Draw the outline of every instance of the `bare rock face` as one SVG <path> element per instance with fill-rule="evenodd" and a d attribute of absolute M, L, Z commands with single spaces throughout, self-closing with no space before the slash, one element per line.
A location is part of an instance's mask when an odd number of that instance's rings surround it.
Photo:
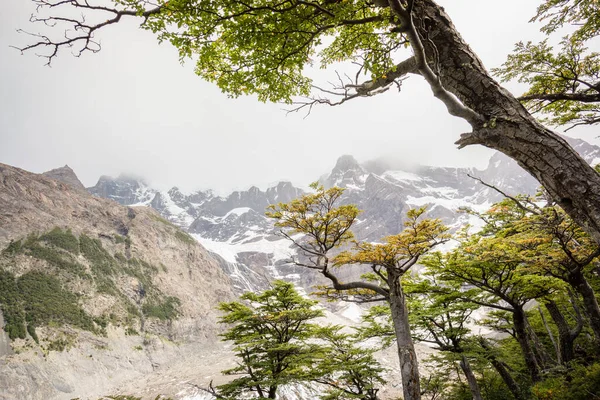
<path fill-rule="evenodd" d="M 13 332 L 14 339 L 9 339 L 7 332 L 0 331 L 0 400 L 96 398 L 117 392 L 119 387 L 136 388 L 135 383 L 142 377 L 160 373 L 219 349 L 216 304 L 234 299 L 231 281 L 214 258 L 191 237 L 147 207 L 127 207 L 77 189 L 70 183 L 0 164 L 0 274 L 18 283 L 35 277 L 42 290 L 52 282 L 70 303 L 53 300 L 56 293 L 47 293 L 48 305 L 76 307 L 78 323 L 39 322 L 20 334 Z M 203 368 L 213 368 L 196 362 L 193 373 L 202 375 Z M 45 310 L 50 313 L 63 311 Z"/>
<path fill-rule="evenodd" d="M 84 186 L 80 181 L 72 169 L 67 165 L 63 167 L 57 168 L 43 173 L 42 175 L 68 184 L 72 186 L 73 188 L 81 190 L 86 190 Z"/>

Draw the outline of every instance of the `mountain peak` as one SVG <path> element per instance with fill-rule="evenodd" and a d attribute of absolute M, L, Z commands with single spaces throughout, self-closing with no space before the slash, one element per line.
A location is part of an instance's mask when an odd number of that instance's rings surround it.
<path fill-rule="evenodd" d="M 104 175 L 100 177 L 96 185 L 87 189 L 88 191 L 95 196 L 112 199 L 123 205 L 128 205 L 149 202 L 154 196 L 156 191 L 148 187 L 144 180 L 135 176 L 125 174 L 121 174 L 116 178 Z"/>
<path fill-rule="evenodd" d="M 85 190 L 84 186 L 78 178 L 74 171 L 65 163 L 65 166 L 50 170 L 42 173 L 42 175 L 52 179 L 60 181 L 67 184 L 76 189 Z"/>
<path fill-rule="evenodd" d="M 342 155 L 337 161 L 335 166 L 332 171 L 332 174 L 336 173 L 359 170 L 362 170 L 362 168 L 356 159 L 351 155 Z"/>
<path fill-rule="evenodd" d="M 364 183 L 364 177 L 367 173 L 365 170 L 352 155 L 344 155 L 339 157 L 334 168 L 332 170 L 330 174 L 325 180 L 325 186 L 330 187 L 336 186 L 343 187 L 347 187 L 347 185 L 355 185 Z"/>

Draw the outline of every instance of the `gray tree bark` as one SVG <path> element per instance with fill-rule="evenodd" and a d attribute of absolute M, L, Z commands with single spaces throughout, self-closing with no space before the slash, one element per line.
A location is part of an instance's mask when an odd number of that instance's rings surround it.
<path fill-rule="evenodd" d="M 594 333 L 597 346 L 600 347 L 600 308 L 593 289 L 579 268 L 569 274 L 567 278 L 569 284 L 581 295 L 583 300 L 584 310 L 590 321 L 590 326 Z"/>
<path fill-rule="evenodd" d="M 474 400 L 483 400 L 480 389 L 475 376 L 468 360 L 466 356 L 462 355 L 460 362 L 460 366 L 466 378 L 472 395 Z"/>
<path fill-rule="evenodd" d="M 554 335 L 552 331 L 548 325 L 546 319 L 542 310 L 540 306 L 538 306 L 538 310 L 543 324 L 545 328 L 555 351 L 557 362 L 559 364 L 563 364 L 562 357 L 562 353 L 560 344 L 555 340 Z M 559 336 L 560 338 L 560 333 Z"/>
<path fill-rule="evenodd" d="M 443 9 L 432 0 L 420 0 L 414 2 L 413 16 L 417 30 L 423 41 L 428 61 L 434 71 L 439 71 L 439 78 L 444 88 L 456 96 L 463 104 L 482 116 L 484 123 L 471 123 L 473 131 L 462 135 L 457 144 L 461 147 L 478 144 L 500 151 L 513 159 L 540 182 L 563 209 L 600 244 L 600 175 L 592 168 L 558 135 L 538 123 L 516 98 L 498 84 L 489 74 L 477 56 L 464 41 Z"/>
<path fill-rule="evenodd" d="M 515 308 L 513 312 L 513 322 L 517 340 L 522 350 L 524 359 L 532 380 L 534 383 L 540 381 L 540 367 L 530 342 L 527 330 L 527 319 L 524 311 L 519 308 Z"/>
<path fill-rule="evenodd" d="M 561 312 L 557 304 L 552 301 L 547 301 L 545 306 L 558 329 L 559 339 L 558 343 L 559 351 L 559 362 L 562 364 L 568 364 L 574 357 L 574 341 L 580 333 L 583 326 L 583 319 L 578 315 L 577 325 L 572 330 Z"/>
<path fill-rule="evenodd" d="M 418 367 L 418 362 L 411 334 L 405 296 L 402 289 L 400 280 L 401 276 L 390 269 L 388 269 L 389 298 L 392 318 L 396 339 L 401 372 L 404 400 L 418 400 L 421 398 L 420 387 L 420 379 Z"/>

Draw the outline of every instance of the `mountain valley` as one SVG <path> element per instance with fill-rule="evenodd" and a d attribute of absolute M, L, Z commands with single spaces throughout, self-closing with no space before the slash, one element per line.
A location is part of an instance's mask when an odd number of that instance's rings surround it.
<path fill-rule="evenodd" d="M 210 190 L 185 193 L 175 187 L 165 191 L 157 190 L 140 179 L 128 176 L 100 177 L 96 185 L 86 189 L 68 165 L 39 175 L 0 163 L 0 301 L 5 330 L 0 332 L 0 400 L 94 398 L 113 393 L 130 393 L 150 399 L 161 393 L 177 399 L 200 400 L 210 397 L 197 387 L 220 381 L 219 372 L 232 362 L 230 347 L 219 342 L 218 303 L 232 300 L 245 291 L 262 291 L 275 278 L 293 282 L 304 293 L 310 293 L 314 285 L 322 282 L 320 277 L 288 262 L 295 251 L 264 214 L 268 205 L 291 201 L 306 192 L 289 182 L 281 182 L 263 191 L 255 186 L 220 197 Z M 476 177 L 512 195 L 535 193 L 539 184 L 511 160 L 497 152 L 484 170 L 419 166 L 399 168 L 381 160 L 359 163 L 350 155 L 340 157 L 331 171 L 317 180 L 326 187 L 344 187 L 343 203 L 357 205 L 362 211 L 353 233 L 359 240 L 374 242 L 401 231 L 408 209 L 426 206 L 428 217 L 439 218 L 454 230 L 468 224 L 478 227 L 479 220 L 457 210 L 468 207 L 483 212 L 503 196 L 471 177 Z M 347 324 L 359 323 L 362 307 L 351 304 L 326 304 L 327 320 Z M 592 165 L 600 163 L 600 148 L 578 139 L 568 139 L 573 147 Z M 394 376 L 397 362 L 393 353 L 382 355 Z M 289 400 L 305 399 L 292 387 L 283 396 Z M 419 345 L 420 357 L 432 352 L 427 346 Z M 387 394 L 398 393 L 392 387 L 400 381 L 396 375 Z"/>

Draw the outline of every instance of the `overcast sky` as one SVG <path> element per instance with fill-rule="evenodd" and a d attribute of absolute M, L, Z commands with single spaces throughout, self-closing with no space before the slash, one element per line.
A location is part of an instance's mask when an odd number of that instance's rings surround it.
<path fill-rule="evenodd" d="M 191 62 L 182 66 L 174 49 L 168 44 L 159 45 L 151 33 L 139 30 L 135 21 L 109 27 L 98 35 L 103 47 L 102 52 L 74 58 L 65 50 L 51 67 L 43 67 L 44 60 L 32 54 L 23 55 L 8 46 L 23 44 L 28 38 L 15 32 L 17 28 L 37 31 L 27 21 L 32 9 L 27 0 L 3 0 L 3 11 L 0 17 L 0 162 L 35 172 L 41 172 L 66 164 L 72 167 L 86 186 L 93 186 L 100 175 L 116 175 L 125 172 L 142 176 L 155 186 L 165 188 L 176 185 L 184 189 L 213 188 L 220 192 L 246 188 L 252 184 L 263 186 L 284 179 L 303 186 L 331 169 L 341 154 L 353 154 L 360 162 L 382 156 L 428 165 L 485 167 L 491 152 L 481 146 L 457 150 L 453 143 L 468 128 L 467 124 L 447 114 L 443 105 L 432 97 L 430 89 L 420 78 L 412 77 L 403 84 L 402 94 L 394 90 L 373 98 L 355 100 L 340 107 L 318 107 L 305 119 L 303 114 L 285 114 L 283 105 L 259 103 L 254 97 L 229 99 L 217 88 L 195 76 Z M 481 57 L 488 68 L 499 66 L 518 40 L 533 40 L 541 38 L 536 26 L 527 23 L 534 13 L 537 1 L 509 0 L 440 0 L 467 41 Z M 589 129 L 575 134 L 592 136 Z M 509 85 L 509 89 L 519 93 L 519 86 Z"/>

